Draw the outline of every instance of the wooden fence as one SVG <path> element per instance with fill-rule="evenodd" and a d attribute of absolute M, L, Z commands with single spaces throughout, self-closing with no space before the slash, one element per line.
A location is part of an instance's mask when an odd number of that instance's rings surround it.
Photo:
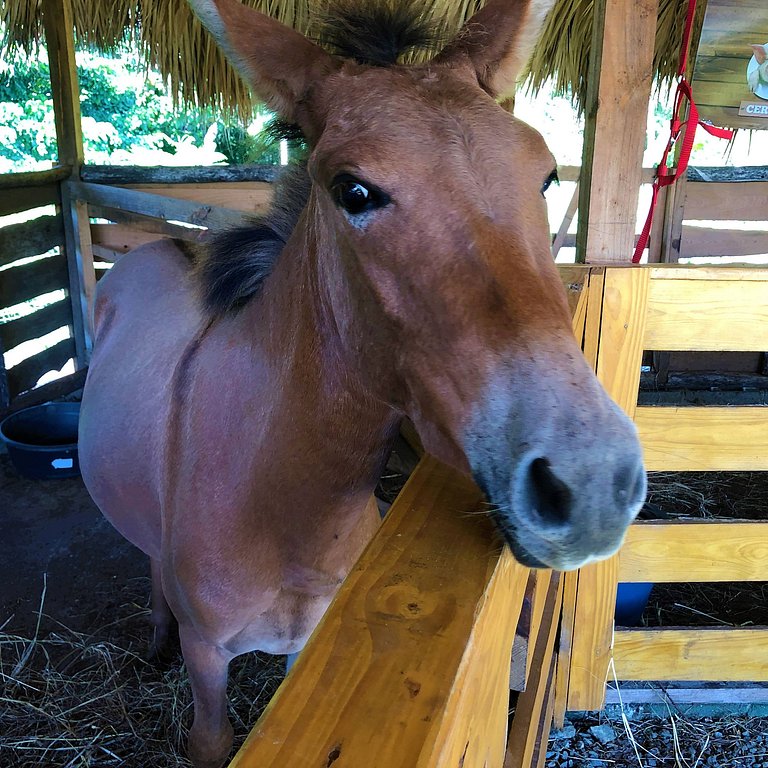
<path fill-rule="evenodd" d="M 768 349 L 768 268 L 664 267 L 593 269 L 589 279 L 585 351 L 610 394 L 636 422 L 644 449 L 646 464 L 650 471 L 768 470 L 768 410 L 763 406 L 723 407 L 673 407 L 636 405 L 643 350 L 756 351 Z M 618 582 L 679 582 L 768 581 L 768 522 L 689 520 L 670 522 L 639 522 L 632 526 L 619 556 L 566 575 L 562 630 L 559 651 L 556 717 L 561 722 L 565 711 L 602 708 L 610 666 L 618 680 L 685 680 L 768 681 L 768 628 L 732 629 L 710 628 L 614 629 L 613 616 Z"/>

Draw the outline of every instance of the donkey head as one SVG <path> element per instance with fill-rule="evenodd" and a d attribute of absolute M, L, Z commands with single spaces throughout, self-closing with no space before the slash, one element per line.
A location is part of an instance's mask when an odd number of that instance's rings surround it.
<path fill-rule="evenodd" d="M 306 38 L 234 0 L 190 0 L 197 13 L 260 98 L 285 119 L 298 124 L 309 141 L 312 190 L 302 224 L 293 234 L 312 263 L 321 307 L 344 361 L 373 395 L 412 417 L 429 452 L 472 473 L 494 505 L 491 513 L 519 560 L 530 565 L 569 569 L 616 551 L 645 494 L 645 478 L 635 428 L 606 395 L 587 365 L 573 337 L 565 295 L 550 252 L 544 191 L 555 176 L 555 161 L 539 133 L 498 107 L 497 99 L 510 95 L 553 0 L 491 0 L 464 26 L 459 35 L 427 63 L 412 65 L 369 63 L 364 50 L 352 60 L 331 55 Z"/>

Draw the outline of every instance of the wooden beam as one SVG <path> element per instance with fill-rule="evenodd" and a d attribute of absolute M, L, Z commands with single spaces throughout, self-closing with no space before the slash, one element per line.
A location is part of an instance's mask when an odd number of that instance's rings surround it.
<path fill-rule="evenodd" d="M 54 255 L 23 266 L 13 267 L 3 271 L 0 283 L 0 307 L 9 307 L 26 301 L 49 292 L 67 288 L 67 280 L 66 261 L 62 255 Z"/>
<path fill-rule="evenodd" d="M 36 219 L 0 228 L 0 267 L 5 266 L 19 260 L 44 254 L 58 245 L 63 247 L 64 237 L 64 231 L 61 218 L 57 216 L 43 216 Z"/>
<path fill-rule="evenodd" d="M 759 406 L 725 407 L 708 406 L 688 407 L 645 406 L 637 408 L 635 420 L 643 447 L 646 466 L 649 471 L 760 471 L 768 469 L 768 410 Z"/>
<path fill-rule="evenodd" d="M 22 361 L 7 371 L 8 382 L 11 398 L 15 398 L 19 394 L 32 389 L 43 374 L 53 370 L 60 370 L 69 360 L 75 356 L 75 348 L 72 338 L 66 338 L 53 346 L 33 356 Z"/>
<path fill-rule="evenodd" d="M 18 396 L 7 407 L 0 409 L 0 420 L 8 415 L 24 408 L 45 403 L 52 400 L 68 395 L 83 387 L 88 369 L 80 369 L 74 373 L 66 375 Z M 2 366 L 0 366 L 0 380 L 2 377 L 1 372 Z"/>
<path fill-rule="evenodd" d="M 70 177 L 72 170 L 71 166 L 57 165 L 49 170 L 26 172 L 6 173 L 0 174 L 0 189 L 19 189 L 23 188 L 44 186 L 57 183 Z"/>
<path fill-rule="evenodd" d="M 612 687 L 607 690 L 606 705 L 637 705 L 670 704 L 681 707 L 696 704 L 733 706 L 735 702 L 742 706 L 752 704 L 768 704 L 768 688 L 762 687 L 725 686 L 721 684 L 714 688 L 701 688 L 655 687 L 633 688 L 619 686 L 619 691 Z"/>
<path fill-rule="evenodd" d="M 239 166 L 188 166 L 166 167 L 87 165 L 83 167 L 80 178 L 84 181 L 115 186 L 131 184 L 201 184 L 231 182 L 274 182 L 284 169 L 280 166 L 259 164 L 251 164 Z"/>
<path fill-rule="evenodd" d="M 182 200 L 178 200 L 158 195 L 121 188 L 81 182 L 69 182 L 68 185 L 73 199 L 93 205 L 134 213 L 168 221 L 179 221 L 207 228 L 224 228 L 242 226 L 253 219 L 239 211 Z"/>
<path fill-rule="evenodd" d="M 17 188 L 8 188 L 0 189 L 0 217 L 18 213 L 40 207 L 60 204 L 60 193 L 58 184 L 49 183 L 41 186 L 32 186 Z"/>
<path fill-rule="evenodd" d="M 577 260 L 593 263 L 629 262 L 634 246 L 639 190 L 642 179 L 642 160 L 646 136 L 647 111 L 650 93 L 658 4 L 658 0 L 596 0 L 591 47 L 582 168 L 583 177 L 580 188 Z"/>
<path fill-rule="evenodd" d="M 20 344 L 30 340 L 38 338 L 62 327 L 71 325 L 71 305 L 65 298 L 32 313 L 0 325 L 0 336 L 6 349 L 12 349 Z"/>
<path fill-rule="evenodd" d="M 84 151 L 82 135 L 80 108 L 80 95 L 75 58 L 74 23 L 71 4 L 71 0 L 42 0 L 42 16 L 49 62 L 58 149 L 58 162 L 64 166 L 71 166 L 73 176 L 77 177 L 84 160 Z"/>
<path fill-rule="evenodd" d="M 715 681 L 755 681 L 768 680 L 768 628 L 737 629 L 728 627 L 698 629 L 665 628 L 661 629 L 616 630 L 613 654 L 617 676 L 620 680 Z"/>
<path fill-rule="evenodd" d="M 666 521 L 638 522 L 631 526 L 619 556 L 618 581 L 623 582 L 739 582 L 768 580 L 768 521 L 754 522 L 737 521 L 721 522 L 711 521 L 677 520 Z"/>
<path fill-rule="evenodd" d="M 701 220 L 764 221 L 768 215 L 764 204 L 768 196 L 768 181 L 757 182 L 731 183 L 696 182 L 688 181 L 685 214 L 685 220 Z"/>
<path fill-rule="evenodd" d="M 460 513 L 477 507 L 482 496 L 469 480 L 426 456 L 411 476 L 376 535 L 347 579 L 290 673 L 232 763 L 232 768 L 300 768 L 338 764 L 371 768 L 475 768 L 501 764 L 505 748 L 508 711 L 508 674 L 511 645 L 529 572 L 498 545 L 489 520 Z"/>
<path fill-rule="evenodd" d="M 268 211 L 273 197 L 273 184 L 265 182 L 225 182 L 227 183 L 170 184 L 136 184 L 125 187 L 136 191 L 151 193 L 212 206 L 227 208 L 253 215 L 262 215 Z"/>

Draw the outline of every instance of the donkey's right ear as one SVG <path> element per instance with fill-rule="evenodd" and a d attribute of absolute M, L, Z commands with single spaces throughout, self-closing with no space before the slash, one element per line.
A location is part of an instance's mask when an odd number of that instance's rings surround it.
<path fill-rule="evenodd" d="M 299 106 L 314 83 L 339 67 L 339 62 L 301 34 L 271 18 L 235 0 L 189 0 L 189 4 L 225 54 L 253 90 L 256 96 L 286 121 L 298 123 L 302 129 L 311 131 L 315 126 L 304 125 L 307 119 Z"/>

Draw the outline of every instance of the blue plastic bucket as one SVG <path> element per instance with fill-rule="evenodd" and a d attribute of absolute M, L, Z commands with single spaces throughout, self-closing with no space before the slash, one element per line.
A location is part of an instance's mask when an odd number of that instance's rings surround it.
<path fill-rule="evenodd" d="M 78 424 L 80 408 L 80 403 L 49 403 L 21 410 L 5 418 L 0 424 L 0 434 L 5 444 L 12 464 L 21 475 L 34 479 L 44 479 L 74 477 L 80 474 L 78 455 Z"/>
<path fill-rule="evenodd" d="M 615 624 L 622 626 L 638 626 L 649 599 L 653 583 L 618 583 L 615 613 Z"/>

